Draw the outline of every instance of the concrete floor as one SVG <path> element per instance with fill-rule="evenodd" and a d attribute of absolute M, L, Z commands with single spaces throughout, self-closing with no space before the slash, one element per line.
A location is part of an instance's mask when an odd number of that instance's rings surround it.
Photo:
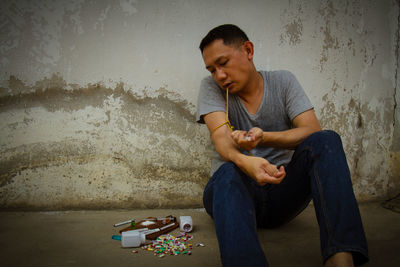
<path fill-rule="evenodd" d="M 212 221 L 203 209 L 179 209 L 175 210 L 133 210 L 87 211 L 35 212 L 0 212 L 0 252 L 1 266 L 133 266 L 221 266 L 219 258 L 218 244 L 216 239 L 214 226 Z M 192 243 L 204 243 L 205 247 L 194 247 L 191 256 L 183 255 L 158 258 L 150 252 L 139 249 L 139 254 L 132 253 L 133 249 L 121 248 L 120 242 L 111 239 L 112 235 L 117 234 L 118 228 L 113 227 L 114 223 L 132 218 L 144 218 L 150 216 L 162 217 L 171 214 L 175 216 L 191 215 L 195 226 Z M 309 206 L 303 213 L 290 223 L 277 229 L 270 230 L 260 229 L 259 236 L 271 266 L 321 266 L 318 230 L 313 208 Z M 369 245 L 371 262 L 363 266 L 400 266 L 400 214 L 383 208 L 377 203 L 363 203 L 360 207 Z M 172 234 L 178 234 L 176 229 Z"/>

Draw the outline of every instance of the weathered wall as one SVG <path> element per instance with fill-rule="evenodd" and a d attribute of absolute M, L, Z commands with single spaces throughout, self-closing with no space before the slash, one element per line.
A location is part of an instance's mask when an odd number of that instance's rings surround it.
<path fill-rule="evenodd" d="M 357 197 L 361 200 L 384 198 L 400 192 L 399 166 L 400 137 L 398 104 L 399 100 L 398 56 L 399 4 L 395 0 L 373 1 L 276 1 L 197 1 L 193 0 L 159 1 L 122 0 L 118 1 L 21 1 L 1 1 L 0 24 L 0 208 L 47 208 L 172 207 L 200 206 L 202 191 L 208 179 L 210 143 L 206 127 L 193 123 L 198 88 L 201 78 L 207 75 L 197 48 L 199 41 L 212 27 L 225 23 L 234 23 L 243 28 L 255 44 L 255 63 L 259 69 L 287 69 L 295 73 L 312 101 L 324 128 L 334 129 L 342 135 Z"/>

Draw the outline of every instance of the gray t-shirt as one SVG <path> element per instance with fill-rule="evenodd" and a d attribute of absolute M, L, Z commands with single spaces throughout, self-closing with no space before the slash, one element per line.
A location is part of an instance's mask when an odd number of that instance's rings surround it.
<path fill-rule="evenodd" d="M 235 130 L 243 130 L 247 131 L 254 127 L 258 127 L 265 131 L 284 131 L 292 128 L 292 120 L 298 115 L 313 108 L 309 100 L 301 86 L 295 77 L 291 72 L 282 70 L 278 71 L 260 71 L 264 81 L 264 89 L 263 98 L 256 113 L 252 115 L 247 110 L 237 95 L 229 94 L 229 119 Z M 221 111 L 226 112 L 226 92 L 222 90 L 210 75 L 202 80 L 199 93 L 196 117 L 197 122 L 204 123 L 203 116 L 216 111 Z M 293 150 L 275 148 L 262 146 L 258 146 L 250 152 L 255 156 L 263 157 L 273 164 L 278 166 L 287 164 L 290 160 L 293 153 Z M 214 149 L 211 170 L 211 175 L 225 162 Z"/>

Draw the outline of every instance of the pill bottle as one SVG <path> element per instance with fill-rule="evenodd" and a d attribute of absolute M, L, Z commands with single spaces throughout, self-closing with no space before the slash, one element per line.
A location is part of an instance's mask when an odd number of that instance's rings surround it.
<path fill-rule="evenodd" d="M 180 216 L 180 230 L 184 232 L 191 232 L 193 229 L 193 224 L 191 216 Z"/>
<path fill-rule="evenodd" d="M 122 247 L 138 247 L 144 244 L 146 240 L 146 237 L 144 233 L 140 231 L 134 230 L 132 231 L 130 231 L 122 232 L 122 237 L 121 241 Z"/>

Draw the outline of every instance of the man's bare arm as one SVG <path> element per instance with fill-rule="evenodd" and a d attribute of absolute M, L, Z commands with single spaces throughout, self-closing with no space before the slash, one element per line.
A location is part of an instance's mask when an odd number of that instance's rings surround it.
<path fill-rule="evenodd" d="M 226 161 L 232 161 L 243 171 L 261 185 L 269 183 L 279 184 L 282 181 L 286 174 L 284 168 L 282 167 L 278 170 L 276 166 L 270 163 L 263 158 L 244 155 L 239 149 L 238 145 L 234 141 L 231 136 L 231 133 L 228 126 L 224 125 L 213 132 L 213 131 L 214 129 L 225 122 L 226 115 L 225 112 L 213 112 L 205 115 L 204 119 L 209 130 L 209 131 L 213 133 L 211 137 L 215 148 L 218 154 Z"/>
<path fill-rule="evenodd" d="M 252 128 L 249 132 L 241 131 L 236 131 L 232 132 L 232 137 L 235 142 L 235 144 L 249 151 L 259 145 L 280 148 L 294 149 L 295 148 L 310 135 L 315 132 L 320 131 L 321 129 L 320 125 L 313 109 L 311 109 L 300 114 L 294 118 L 293 123 L 294 128 L 288 130 L 277 132 L 265 132 L 258 128 Z"/>

